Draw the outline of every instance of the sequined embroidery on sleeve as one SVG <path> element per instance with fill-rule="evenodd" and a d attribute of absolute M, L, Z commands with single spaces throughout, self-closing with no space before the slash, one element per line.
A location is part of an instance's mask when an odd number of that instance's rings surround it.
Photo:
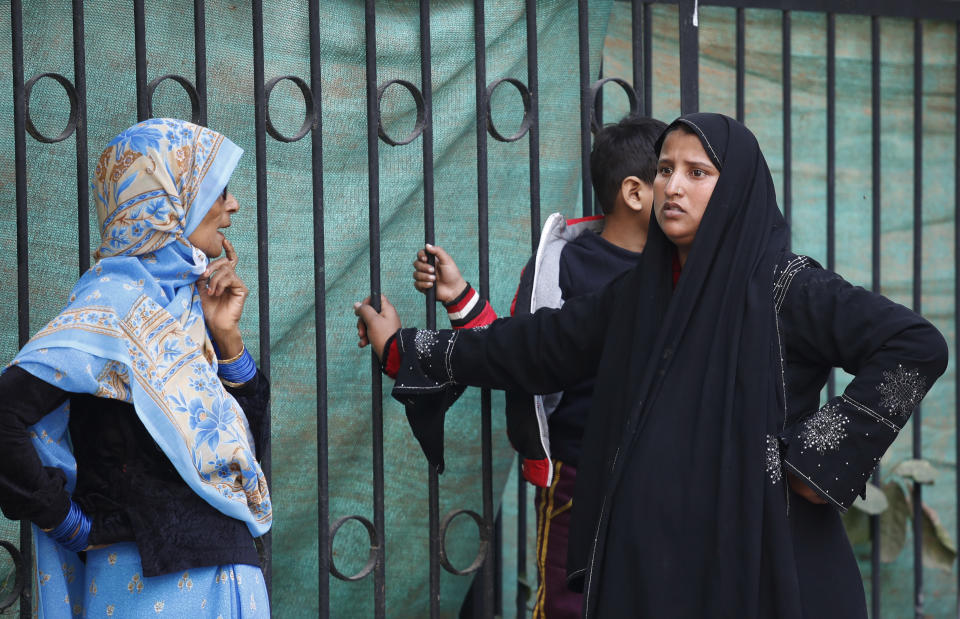
<path fill-rule="evenodd" d="M 801 451 L 813 449 L 821 454 L 839 449 L 840 444 L 847 436 L 846 426 L 849 422 L 849 417 L 840 411 L 840 405 L 836 402 L 829 402 L 817 412 L 804 421 L 799 436 L 801 440 Z"/>
<path fill-rule="evenodd" d="M 881 372 L 884 380 L 876 387 L 882 396 L 880 404 L 890 413 L 903 417 L 909 416 L 926 394 L 927 388 L 926 378 L 920 375 L 918 369 L 906 370 L 899 364 L 896 370 Z"/>
<path fill-rule="evenodd" d="M 428 359 L 432 354 L 435 347 L 439 340 L 437 332 L 428 330 L 417 330 L 414 338 L 414 342 L 419 360 Z"/>
<path fill-rule="evenodd" d="M 782 470 L 779 441 L 775 436 L 767 434 L 766 439 L 766 472 L 773 485 L 777 484 L 782 478 Z"/>

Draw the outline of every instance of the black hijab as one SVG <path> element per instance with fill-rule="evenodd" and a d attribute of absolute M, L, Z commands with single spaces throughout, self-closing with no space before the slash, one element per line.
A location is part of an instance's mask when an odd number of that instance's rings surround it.
<path fill-rule="evenodd" d="M 777 205 L 772 178 L 754 135 L 739 122 L 718 114 L 689 114 L 674 121 L 657 143 L 658 151 L 668 133 L 682 126 L 697 135 L 720 174 L 675 290 L 670 276 L 676 250 L 653 218 L 642 262 L 624 281 L 626 290 L 611 317 L 610 333 L 601 362 L 578 475 L 569 551 L 570 578 L 585 577 L 585 603 L 589 616 L 787 618 L 800 617 L 799 592 L 788 525 L 785 479 L 773 484 L 766 473 L 768 442 L 774 448 L 785 418 L 783 371 L 773 300 L 773 270 L 787 248 L 787 230 Z"/>

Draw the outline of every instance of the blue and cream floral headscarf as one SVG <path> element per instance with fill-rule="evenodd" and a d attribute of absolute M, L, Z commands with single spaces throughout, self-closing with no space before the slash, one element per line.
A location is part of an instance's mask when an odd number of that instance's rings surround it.
<path fill-rule="evenodd" d="M 95 254 L 96 262 L 78 281 L 64 310 L 31 339 L 12 362 L 47 382 L 69 391 L 132 402 L 141 421 L 190 487 L 222 513 L 246 522 L 253 536 L 267 532 L 272 520 L 272 507 L 266 481 L 255 456 L 250 430 L 238 404 L 223 388 L 217 376 L 216 360 L 206 331 L 196 282 L 207 266 L 207 257 L 187 240 L 223 190 L 243 151 L 220 133 L 181 120 L 151 119 L 135 125 L 112 140 L 100 157 L 92 183 L 103 240 Z M 66 404 L 35 426 L 35 444 L 45 464 L 65 469 L 72 492 L 76 463 L 62 439 L 68 413 Z"/>

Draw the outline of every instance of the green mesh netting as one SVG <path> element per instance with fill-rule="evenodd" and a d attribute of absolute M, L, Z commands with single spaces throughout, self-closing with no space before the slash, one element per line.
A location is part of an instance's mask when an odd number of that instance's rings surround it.
<path fill-rule="evenodd" d="M 351 304 L 369 292 L 364 26 L 362 2 L 325 3 L 321 4 L 326 286 L 329 404 L 330 520 L 353 513 L 373 519 L 369 353 L 358 351 Z M 268 138 L 269 247 L 273 405 L 273 497 L 275 502 L 273 600 L 275 617 L 317 616 L 316 378 L 310 156 L 309 140 L 284 145 Z M 437 241 L 451 251 L 475 285 L 478 266 L 473 9 L 469 2 L 432 3 L 436 221 Z M 241 272 L 252 290 L 244 325 L 249 347 L 256 353 L 259 289 L 256 275 L 255 154 L 251 11 L 248 3 L 208 4 L 209 124 L 247 150 L 229 186 L 243 206 L 229 233 L 241 254 Z M 399 406 L 385 394 L 386 615 L 419 617 L 428 615 L 427 467 Z M 541 157 L 541 192 L 544 216 L 554 210 L 575 211 L 579 184 L 579 98 L 576 3 L 565 2 L 539 2 Z M 28 137 L 31 331 L 57 313 L 77 277 L 75 143 L 43 145 Z M 136 121 L 133 16 L 130 3 L 110 1 L 85 5 L 90 160 L 94 160 L 108 139 Z M 410 323 L 423 322 L 423 298 L 413 290 L 410 265 L 423 238 L 421 147 L 419 141 L 405 147 L 380 146 L 380 176 L 383 288 Z M 491 295 L 496 309 L 505 313 L 530 247 L 528 141 L 506 144 L 489 140 Z M 472 389 L 448 415 L 447 471 L 440 479 L 441 514 L 458 507 L 481 511 L 479 393 Z M 16 349 L 16 275 L 12 87 L 10 78 L 0 81 L 0 164 L 5 208 L 0 211 L 0 279 L 3 283 L 0 359 L 9 361 Z M 70 3 L 30 3 L 24 9 L 25 75 L 53 71 L 73 76 Z M 166 73 L 194 74 L 192 1 L 147 7 L 147 53 L 150 79 Z M 415 2 L 377 3 L 378 82 L 400 77 L 419 84 L 419 26 Z M 266 76 L 309 75 L 308 11 L 302 2 L 265 2 Z M 486 3 L 487 82 L 508 75 L 526 81 L 525 17 L 522 2 Z M 65 98 L 57 85 L 44 80 L 35 87 L 30 107 L 40 131 L 56 135 L 67 119 Z M 331 616 L 372 616 L 373 581 L 369 578 L 353 584 L 331 579 Z M 333 557 L 342 573 L 355 573 L 365 563 L 369 544 L 363 527 L 349 522 L 336 537 Z M 271 118 L 281 131 L 292 135 L 303 119 L 303 101 L 293 86 L 283 81 L 271 95 Z M 458 517 L 447 536 L 452 563 L 461 569 L 472 561 L 479 541 L 475 525 Z M 495 398 L 492 463 L 497 503 L 513 460 Z M 413 126 L 413 101 L 399 89 L 384 96 L 385 125 L 393 135 L 403 136 Z M 167 81 L 157 89 L 153 114 L 190 117 L 189 101 L 178 85 Z M 494 96 L 493 114 L 504 135 L 520 125 L 520 96 L 505 87 Z M 442 573 L 443 614 L 455 615 L 472 579 Z M 592 57 L 597 74 L 610 1 L 590 4 Z M 504 600 L 513 601 L 514 561 L 507 557 Z M 9 11 L 0 15 L 0 38 L 10 41 Z M 10 67 L 9 48 L 4 47 L 0 64 Z M 4 537 L 16 540 L 15 530 L 7 526 Z"/>
<path fill-rule="evenodd" d="M 954 287 L 954 235 L 956 164 L 954 156 L 956 89 L 956 28 L 955 23 L 923 21 L 923 192 L 922 313 L 941 330 L 952 348 L 955 336 Z M 871 18 L 836 15 L 836 270 L 850 281 L 869 288 L 871 281 L 872 174 L 871 169 Z M 912 306 L 913 198 L 913 21 L 881 18 L 881 170 L 881 273 L 883 294 L 908 306 Z M 827 144 L 826 15 L 793 11 L 792 18 L 792 248 L 826 264 Z M 773 174 L 783 206 L 783 134 L 781 18 L 779 11 L 746 9 L 745 122 L 756 134 Z M 923 455 L 940 471 L 935 484 L 924 489 L 923 501 L 938 513 L 947 531 L 956 540 L 955 358 L 927 397 L 922 408 Z M 700 109 L 735 115 L 736 10 L 700 7 Z M 653 7 L 653 115 L 668 121 L 679 113 L 677 7 Z M 895 563 L 882 565 L 880 579 L 883 617 L 905 617 L 914 614 L 912 540 L 909 523 L 906 544 Z M 604 52 L 604 71 L 611 75 L 631 75 L 629 3 L 616 2 L 612 11 Z M 944 617 L 956 613 L 956 562 L 952 571 L 924 568 L 925 616 Z M 887 473 L 899 462 L 912 456 L 912 425 L 908 423 L 882 463 Z M 855 545 L 870 599 L 870 544 Z M 606 117 L 617 118 L 625 108 L 625 99 L 610 88 Z M 838 393 L 850 378 L 838 371 Z"/>
<path fill-rule="evenodd" d="M 351 303 L 369 291 L 364 39 L 362 2 L 324 2 L 322 12 L 324 174 L 331 520 L 353 513 L 372 518 L 372 459 L 369 356 L 356 350 Z M 316 616 L 316 389 L 310 142 L 283 144 L 267 138 L 270 247 L 271 351 L 273 382 L 274 616 Z M 469 3 L 434 2 L 432 8 L 437 241 L 453 253 L 467 278 L 478 284 L 473 12 Z M 244 325 L 251 350 L 258 351 L 252 29 L 250 6 L 246 2 L 207 6 L 209 123 L 248 151 L 229 186 L 245 208 L 229 233 L 241 252 L 241 272 L 252 290 Z M 953 186 L 954 26 L 931 22 L 925 24 L 924 175 L 924 312 L 953 341 Z M 837 17 L 837 269 L 856 284 L 870 282 L 869 18 Z M 542 219 L 551 211 L 579 214 L 579 112 L 576 2 L 538 2 Z M 912 23 L 883 19 L 883 170 L 882 265 L 884 293 L 910 304 L 912 235 Z M 75 143 L 41 144 L 28 137 L 30 328 L 34 331 L 59 310 L 77 276 Z M 384 391 L 387 616 L 427 616 L 427 467 L 401 411 Z M 826 145 L 825 16 L 793 12 L 793 235 L 795 250 L 825 260 Z M 136 118 L 132 6 L 111 0 L 85 5 L 90 158 Z M 410 263 L 423 237 L 420 141 L 404 147 L 379 146 L 383 287 L 409 324 L 423 324 L 423 301 L 410 284 Z M 504 144 L 489 140 L 490 276 L 493 306 L 504 315 L 530 246 L 528 142 Z M 780 12 L 748 10 L 746 123 L 757 133 L 778 185 L 783 187 Z M 10 360 L 17 347 L 12 84 L 0 79 L 0 177 L 4 207 L 0 209 L 0 362 Z M 447 470 L 441 478 L 441 514 L 458 507 L 481 511 L 479 392 L 470 389 L 447 417 Z M 924 453 L 941 471 L 939 480 L 923 495 L 951 531 L 955 528 L 953 364 L 924 405 Z M 734 114 L 734 11 L 703 7 L 700 18 L 701 109 Z M 73 76 L 70 3 L 30 3 L 24 8 L 25 76 L 52 70 Z M 192 2 L 181 0 L 147 8 L 149 78 L 167 73 L 194 74 Z M 378 82 L 400 77 L 419 84 L 419 26 L 414 2 L 377 3 Z M 309 74 L 307 7 L 291 0 L 266 3 L 266 77 Z M 525 24 L 522 2 L 487 2 L 487 80 L 510 76 L 526 81 Z M 605 75 L 630 76 L 630 4 L 590 2 L 592 76 L 599 72 L 601 42 Z M 654 6 L 653 114 L 668 121 L 679 113 L 676 7 Z M 494 487 L 498 502 L 504 486 L 504 613 L 511 617 L 515 592 L 515 472 L 494 393 Z M 912 562 L 908 548 L 881 573 L 885 616 L 906 616 L 912 607 Z M 353 584 L 331 579 L 330 613 L 335 617 L 372 616 L 373 584 L 371 578 Z M 67 120 L 66 98 L 55 83 L 43 79 L 35 88 L 31 108 L 39 130 L 56 135 Z M 350 522 L 337 534 L 333 558 L 344 574 L 362 568 L 369 544 L 363 527 Z M 303 102 L 294 87 L 284 81 L 271 97 L 271 118 L 288 135 L 302 122 Z M 925 569 L 927 613 L 943 617 L 953 610 L 955 574 Z M 473 523 L 457 518 L 447 537 L 451 561 L 461 569 L 472 561 L 479 540 Z M 384 98 L 384 123 L 393 136 L 404 135 L 414 124 L 412 100 L 391 89 Z M 520 123 L 520 97 L 508 88 L 496 91 L 492 112 L 502 134 L 511 133 Z M 189 102 L 179 86 L 166 81 L 156 92 L 154 115 L 189 117 Z M 455 616 L 471 580 L 441 572 L 443 616 Z M 625 112 L 625 98 L 612 87 L 604 99 L 604 119 L 617 119 Z M 891 451 L 891 463 L 909 456 L 911 433 L 908 428 Z M 0 39 L 10 41 L 9 12 L 0 12 Z M 0 537 L 16 540 L 16 524 L 2 523 Z M 535 584 L 532 547 L 524 580 Z M 11 67 L 10 47 L 2 47 L 0 66 Z"/>

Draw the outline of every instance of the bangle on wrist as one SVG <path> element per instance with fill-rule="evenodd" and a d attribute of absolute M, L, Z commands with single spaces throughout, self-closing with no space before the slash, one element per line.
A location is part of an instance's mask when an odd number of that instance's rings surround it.
<path fill-rule="evenodd" d="M 218 359 L 218 363 L 220 366 L 227 365 L 237 362 L 246 352 L 245 345 L 242 345 L 239 353 L 233 357 L 226 359 Z"/>
<path fill-rule="evenodd" d="M 66 549 L 75 552 L 80 552 L 87 547 L 92 524 L 91 520 L 72 499 L 70 505 L 70 510 L 65 518 L 58 526 L 46 532 L 52 539 Z"/>
<path fill-rule="evenodd" d="M 218 375 L 223 383 L 227 386 L 232 387 L 239 387 L 253 378 L 256 374 L 256 365 L 252 357 L 244 346 L 240 354 L 228 360 L 218 361 Z"/>

